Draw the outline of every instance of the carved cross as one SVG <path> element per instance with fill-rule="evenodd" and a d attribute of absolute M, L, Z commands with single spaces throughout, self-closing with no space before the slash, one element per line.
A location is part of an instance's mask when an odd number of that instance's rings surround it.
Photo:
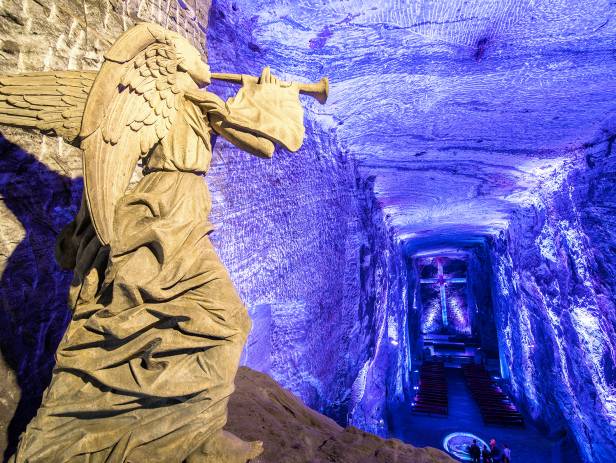
<path fill-rule="evenodd" d="M 437 278 L 424 278 L 420 279 L 420 284 L 438 284 L 440 290 L 441 308 L 443 325 L 444 327 L 448 326 L 447 303 L 446 292 L 445 288 L 447 284 L 458 283 L 466 283 L 466 278 L 461 278 L 447 277 L 444 273 L 442 259 L 437 256 L 436 260 L 438 272 L 437 273 Z"/>

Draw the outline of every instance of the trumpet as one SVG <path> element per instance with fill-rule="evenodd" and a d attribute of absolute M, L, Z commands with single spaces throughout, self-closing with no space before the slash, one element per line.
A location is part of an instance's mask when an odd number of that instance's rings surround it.
<path fill-rule="evenodd" d="M 322 77 L 319 82 L 311 83 L 298 83 L 299 91 L 302 94 L 308 95 L 316 99 L 320 104 L 324 104 L 327 100 L 329 92 L 329 82 L 327 77 Z M 228 73 L 211 73 L 211 78 L 228 82 L 237 83 L 241 83 L 244 81 L 251 81 L 256 82 L 260 79 L 257 76 Z M 295 82 L 285 82 L 281 82 L 282 86 L 288 86 L 293 84 Z"/>

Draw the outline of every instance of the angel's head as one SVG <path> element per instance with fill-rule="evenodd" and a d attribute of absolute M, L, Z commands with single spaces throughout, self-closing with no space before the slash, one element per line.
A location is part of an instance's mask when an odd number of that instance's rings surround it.
<path fill-rule="evenodd" d="M 151 49 L 162 46 L 170 48 L 164 54 L 164 59 L 175 59 L 177 70 L 187 73 L 196 84 L 200 86 L 209 85 L 211 76 L 208 64 L 204 62 L 200 53 L 187 39 L 176 33 L 166 30 L 157 24 L 141 23 L 127 31 L 119 38 L 105 55 L 105 60 L 120 63 L 126 63 L 141 56 L 143 60 L 150 58 L 157 53 Z"/>
<path fill-rule="evenodd" d="M 178 70 L 188 73 L 193 80 L 200 86 L 202 87 L 211 83 L 211 75 L 209 65 L 202 60 L 202 57 L 198 50 L 183 37 L 178 37 L 174 42 L 177 62 Z"/>

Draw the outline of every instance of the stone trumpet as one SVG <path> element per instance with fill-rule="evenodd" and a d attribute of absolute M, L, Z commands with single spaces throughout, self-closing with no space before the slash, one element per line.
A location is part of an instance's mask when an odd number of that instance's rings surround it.
<path fill-rule="evenodd" d="M 327 77 L 322 77 L 319 82 L 311 83 L 297 83 L 300 93 L 314 97 L 320 104 L 324 104 L 327 100 L 329 91 L 329 82 Z M 211 73 L 211 78 L 213 79 L 236 83 L 241 83 L 244 81 L 251 81 L 256 82 L 260 79 L 256 76 L 230 73 Z M 283 87 L 292 85 L 295 82 L 286 82 L 282 81 L 281 83 Z"/>

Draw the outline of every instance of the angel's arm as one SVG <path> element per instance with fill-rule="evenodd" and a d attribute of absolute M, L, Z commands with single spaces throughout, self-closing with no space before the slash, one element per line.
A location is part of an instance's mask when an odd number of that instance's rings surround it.
<path fill-rule="evenodd" d="M 272 158 L 274 151 L 274 144 L 266 138 L 252 134 L 252 133 L 236 129 L 225 123 L 222 117 L 210 114 L 209 118 L 212 129 L 218 134 L 240 149 L 256 156 L 264 158 Z"/>
<path fill-rule="evenodd" d="M 238 129 L 225 121 L 229 113 L 226 103 L 219 97 L 212 93 L 199 90 L 186 92 L 185 96 L 199 106 L 203 113 L 207 115 L 211 126 L 213 130 L 234 145 L 244 151 L 262 158 L 272 158 L 274 150 L 274 144 L 268 139 L 248 131 Z"/>

